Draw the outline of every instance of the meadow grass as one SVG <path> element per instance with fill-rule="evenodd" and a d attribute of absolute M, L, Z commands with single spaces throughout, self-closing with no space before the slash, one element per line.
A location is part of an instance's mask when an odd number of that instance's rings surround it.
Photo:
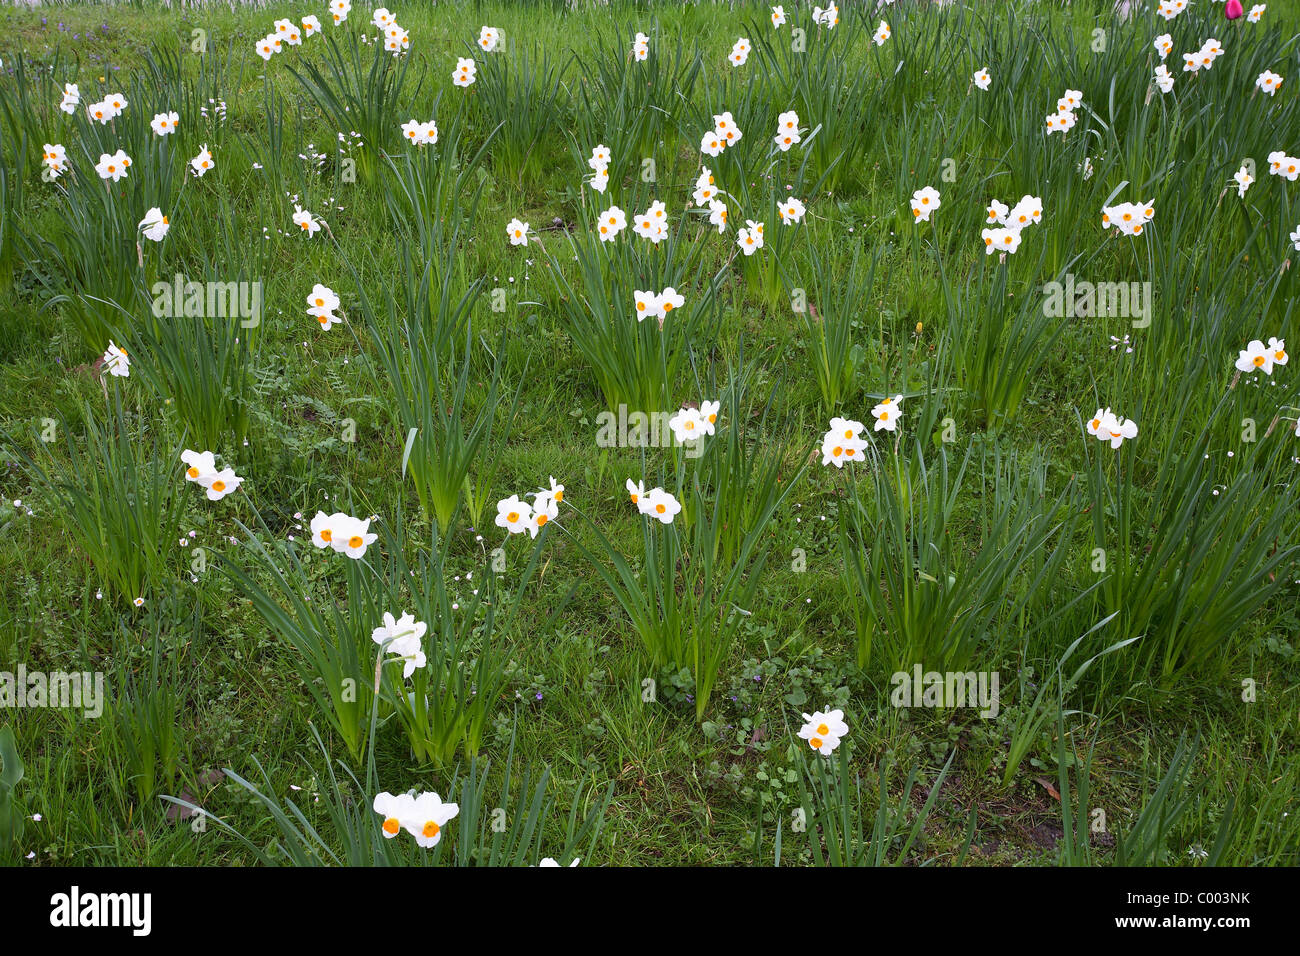
<path fill-rule="evenodd" d="M 1270 151 L 1300 152 L 1300 12 L 1274 0 L 1259 24 L 1227 23 L 1217 5 L 1199 2 L 1168 24 L 1146 2 L 1127 20 L 1107 1 L 855 5 L 828 31 L 791 4 L 779 31 L 763 3 L 399 2 L 412 50 L 396 58 L 377 45 L 367 6 L 334 27 L 326 9 L 280 2 L 172 7 L 143 1 L 0 10 L 0 670 L 105 671 L 110 703 L 97 720 L 60 708 L 0 710 L 0 860 L 28 865 L 562 863 L 695 865 L 1282 864 L 1300 860 L 1297 664 L 1298 405 L 1293 365 L 1239 375 L 1232 364 L 1251 339 L 1295 334 L 1297 186 L 1267 171 Z M 595 437 L 608 411 L 671 412 L 719 399 L 718 427 L 697 458 L 683 447 L 601 447 Z M 1000 712 L 893 706 L 893 675 L 913 666 L 1000 673 Z M 156 315 L 154 285 L 180 275 L 199 282 L 262 282 L 260 322 Z M 417 787 L 462 805 L 434 854 L 380 836 L 372 796 Z M 1044 285 L 1067 281 L 1148 284 L 1149 326 L 1126 316 L 1051 314 Z M 556 527 L 510 536 L 493 523 L 493 502 L 543 486 L 550 475 L 567 486 Z M 1014 255 L 987 256 L 981 236 L 990 201 L 1041 196 L 1042 216 Z M 428 661 L 411 681 L 370 637 L 385 611 L 429 623 Z M 315 512 L 375 517 L 376 543 L 357 561 L 310 543 Z M 825 468 L 816 445 L 833 415 L 868 421 L 867 461 Z M 213 450 L 246 484 L 218 502 L 184 480 L 180 449 Z M 828 759 L 797 736 L 803 712 L 843 709 L 850 733 Z M 82 104 L 119 89 L 131 104 L 111 126 L 56 109 L 64 82 L 80 83 Z M 253 50 L 275 20 L 313 13 L 325 29 L 264 62 Z M 671 526 L 637 514 L 623 486 L 628 478 L 672 491 L 683 510 Z M 1152 202 L 1156 215 L 1140 238 L 1101 228 L 1103 205 Z M 662 323 L 634 318 L 633 293 L 673 287 L 686 298 Z M 691 197 L 703 163 L 730 209 L 723 236 Z M 1140 424 L 1118 450 L 1084 431 L 1099 406 Z M 342 326 L 323 331 L 303 306 L 317 282 L 339 294 Z M 726 110 L 745 135 L 716 158 L 700 156 L 700 138 Z M 1083 93 L 1074 129 L 1046 136 L 1042 122 L 1068 87 Z M 1154 36 L 1172 33 L 1174 92 L 1153 91 Z M 630 229 L 654 199 L 667 202 L 668 236 L 652 245 Z M 1179 56 L 1215 36 L 1226 50 L 1212 70 L 1183 74 Z M 107 189 L 91 167 L 119 146 L 134 159 L 129 177 Z M 786 109 L 799 112 L 804 142 L 780 153 L 770 139 Z M 900 430 L 872 432 L 872 405 L 903 395 Z M 42 144 L 66 144 L 72 175 L 42 179 Z M 109 376 L 97 361 L 110 339 L 130 350 L 131 376 Z M 140 240 L 136 222 L 153 205 L 171 217 L 162 243 Z M 599 143 L 610 148 L 608 191 L 592 191 L 587 156 Z M 617 202 L 629 226 L 613 243 L 597 238 L 599 213 Z M 764 222 L 764 249 L 745 257 L 735 239 L 746 218 Z M 930 220 L 915 222 L 909 197 L 929 185 L 943 195 Z M 436 146 L 405 143 L 402 123 L 435 120 Z M 170 108 L 182 117 L 176 133 L 154 137 L 148 117 Z M 808 206 L 799 225 L 782 224 L 777 206 L 793 195 Z M 479 62 L 474 85 L 451 85 L 458 56 Z M 326 223 L 308 239 L 291 220 L 298 205 Z M 1232 175 L 1250 158 L 1256 181 L 1240 199 Z M 484 23 L 504 31 L 496 52 L 474 45 Z M 1287 78 L 1271 98 L 1254 87 L 1266 68 Z M 216 168 L 198 178 L 187 163 L 206 144 Z M 509 245 L 506 223 L 529 221 L 532 242 Z M 727 64 L 740 36 L 754 45 L 744 67 Z M 649 60 L 629 59 L 635 32 L 649 35 Z"/>

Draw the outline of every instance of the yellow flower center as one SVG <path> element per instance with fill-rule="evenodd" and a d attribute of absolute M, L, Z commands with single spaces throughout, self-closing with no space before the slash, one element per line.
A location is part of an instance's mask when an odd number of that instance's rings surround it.
<path fill-rule="evenodd" d="M 332 537 L 332 531 L 328 528 L 320 530 L 319 534 L 322 541 L 326 542 L 330 542 Z"/>
<path fill-rule="evenodd" d="M 390 835 L 395 835 L 400 828 L 400 824 L 397 818 L 393 817 L 388 817 L 383 824 L 383 830 Z"/>
<path fill-rule="evenodd" d="M 199 471 L 196 467 L 190 466 L 192 467 L 188 468 L 186 473 L 189 478 L 195 478 L 199 476 Z"/>
<path fill-rule="evenodd" d="M 348 546 L 355 549 L 360 547 L 363 545 L 364 541 L 363 537 L 358 535 L 352 535 L 348 541 Z"/>
<path fill-rule="evenodd" d="M 508 523 L 514 523 L 519 520 L 519 516 L 518 512 L 512 511 L 506 515 Z"/>
<path fill-rule="evenodd" d="M 824 736 L 829 735 L 829 727 L 825 723 L 821 723 L 816 729 L 817 734 Z"/>
<path fill-rule="evenodd" d="M 219 492 L 224 491 L 227 487 L 224 481 L 218 480 L 213 482 L 212 489 Z"/>
<path fill-rule="evenodd" d="M 815 749 L 820 749 L 823 744 L 823 740 L 817 737 L 810 738 L 810 745 Z"/>
<path fill-rule="evenodd" d="M 1266 358 L 1262 355 L 1254 357 L 1253 362 L 1256 367 L 1261 367 L 1265 364 Z"/>
<path fill-rule="evenodd" d="M 666 513 L 666 506 L 661 503 L 655 506 L 657 513 L 662 514 Z"/>

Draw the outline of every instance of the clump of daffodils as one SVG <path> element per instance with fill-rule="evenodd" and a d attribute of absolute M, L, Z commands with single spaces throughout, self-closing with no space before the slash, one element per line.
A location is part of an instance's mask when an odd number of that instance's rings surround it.
<path fill-rule="evenodd" d="M 526 532 L 534 539 L 545 525 L 559 516 L 559 505 L 564 499 L 564 485 L 557 483 L 552 475 L 549 480 L 550 487 L 541 489 L 534 493 L 532 503 L 520 499 L 518 495 L 513 495 L 498 502 L 495 525 L 506 529 L 511 535 Z"/>
<path fill-rule="evenodd" d="M 703 136 L 700 149 L 704 154 L 717 157 L 727 146 L 736 144 L 743 137 L 743 133 L 736 123 L 730 111 L 726 111 L 721 114 L 713 114 L 714 128 Z"/>
<path fill-rule="evenodd" d="M 838 417 L 831 419 L 829 428 L 823 437 L 821 445 L 822 466 L 832 465 L 841 469 L 846 462 L 862 461 L 866 442 L 860 435 L 864 427 L 863 422 Z"/>
<path fill-rule="evenodd" d="M 1162 63 L 1155 67 L 1153 78 L 1153 82 L 1162 94 L 1172 91 L 1174 84 L 1174 76 L 1169 71 L 1166 65 Z"/>
<path fill-rule="evenodd" d="M 476 65 L 473 59 L 467 58 L 458 58 L 456 67 L 452 75 L 454 85 L 465 88 L 475 82 L 476 74 Z"/>
<path fill-rule="evenodd" d="M 764 237 L 763 233 L 764 223 L 746 219 L 746 227 L 737 230 L 737 243 L 746 256 L 750 256 L 764 245 Z"/>
<path fill-rule="evenodd" d="M 657 295 L 651 291 L 634 290 L 635 314 L 638 321 L 643 321 L 648 317 L 653 317 L 657 319 L 661 329 L 670 312 L 683 306 L 685 300 L 683 296 L 677 293 L 674 287 L 667 287 Z"/>
<path fill-rule="evenodd" d="M 442 828 L 452 819 L 458 815 L 459 807 L 454 803 L 443 803 L 436 792 L 423 792 L 418 794 L 413 790 L 404 794 L 394 795 L 388 792 L 381 792 L 375 796 L 372 804 L 374 811 L 383 817 L 381 828 L 385 838 L 391 839 L 404 829 L 415 838 L 418 845 L 424 848 L 431 848 L 439 842 Z"/>
<path fill-rule="evenodd" d="M 43 144 L 43 164 L 50 172 L 49 179 L 56 179 L 67 170 L 66 148 L 61 144 L 47 144 Z"/>
<path fill-rule="evenodd" d="M 319 510 L 310 523 L 313 544 L 320 549 L 328 547 L 337 553 L 343 553 L 354 559 L 362 558 L 370 544 L 377 540 L 377 534 L 369 532 L 370 518 L 362 520 L 339 512 L 327 515 Z"/>
<path fill-rule="evenodd" d="M 839 14 L 837 4 L 831 3 L 829 7 L 825 9 L 819 7 L 815 7 L 813 13 L 813 22 L 819 25 L 832 29 L 838 24 Z"/>
<path fill-rule="evenodd" d="M 1085 426 L 1088 433 L 1101 441 L 1109 441 L 1113 449 L 1118 449 L 1125 439 L 1134 439 L 1138 433 L 1138 426 L 1133 421 L 1121 418 L 1112 413 L 1111 408 L 1098 409 Z"/>
<path fill-rule="evenodd" d="M 1157 7 L 1157 13 L 1166 20 L 1171 20 L 1185 9 L 1188 4 L 1188 0 L 1159 0 Z"/>
<path fill-rule="evenodd" d="M 299 25 L 288 19 L 275 20 L 272 32 L 255 43 L 256 53 L 267 61 L 287 47 L 301 45 L 304 40 L 320 33 L 322 29 L 320 21 L 315 15 L 306 15 Z M 374 24 L 382 30 L 387 28 L 380 22 L 381 14 L 385 24 L 395 32 L 391 43 L 386 45 L 387 50 L 402 51 L 410 44 L 405 31 L 400 28 L 385 8 L 381 8 L 375 12 Z M 335 25 L 345 20 L 351 8 L 350 0 L 333 0 L 330 4 L 331 17 Z"/>
<path fill-rule="evenodd" d="M 636 32 L 631 52 L 632 58 L 636 61 L 644 61 L 648 59 L 649 50 L 648 37 L 645 33 Z"/>
<path fill-rule="evenodd" d="M 103 153 L 95 167 L 97 173 L 102 180 L 116 182 L 127 176 L 127 172 L 132 162 L 129 156 L 122 149 L 118 149 L 114 154 Z"/>
<path fill-rule="evenodd" d="M 401 126 L 402 133 L 409 141 L 419 146 L 426 146 L 437 145 L 439 132 L 434 121 L 423 122 L 413 119 Z"/>
<path fill-rule="evenodd" d="M 1202 69 L 1209 70 L 1216 59 L 1223 53 L 1223 49 L 1216 39 L 1210 38 L 1205 41 L 1199 51 L 1183 55 L 1184 61 L 1184 72 L 1197 72 Z"/>
<path fill-rule="evenodd" d="M 802 714 L 805 722 L 797 735 L 807 741 L 812 749 L 827 756 L 835 750 L 848 732 L 848 725 L 844 722 L 842 709 L 835 709 L 824 713 L 817 711 L 812 714 Z"/>
<path fill-rule="evenodd" d="M 157 113 L 151 121 L 150 126 L 156 136 L 163 137 L 170 135 L 176 131 L 180 117 L 175 111 Z"/>
<path fill-rule="evenodd" d="M 216 467 L 214 454 L 210 451 L 197 452 L 186 448 L 181 455 L 182 460 L 187 466 L 185 474 L 186 480 L 197 484 L 205 489 L 209 500 L 220 500 L 238 488 L 244 479 L 238 475 L 229 467 L 220 469 Z"/>
<path fill-rule="evenodd" d="M 342 317 L 335 314 L 340 304 L 338 296 L 329 287 L 316 283 L 307 298 L 308 314 L 317 320 L 323 331 L 327 331 L 336 323 L 342 322 Z"/>
<path fill-rule="evenodd" d="M 1140 236 L 1146 223 L 1154 218 L 1153 202 L 1149 201 L 1145 203 L 1123 203 L 1102 209 L 1102 223 L 1104 228 L 1109 229 L 1114 226 L 1122 236 Z"/>
<path fill-rule="evenodd" d="M 745 64 L 751 49 L 750 41 L 746 38 L 741 37 L 736 41 L 729 55 L 729 61 L 732 66 L 741 66 Z"/>
<path fill-rule="evenodd" d="M 719 401 L 702 401 L 700 408 L 684 407 L 669 419 L 668 425 L 678 441 L 682 443 L 699 440 L 706 436 L 714 436 L 717 417 L 720 407 Z"/>
<path fill-rule="evenodd" d="M 593 171 L 593 176 L 588 182 L 591 187 L 601 194 L 605 192 L 609 179 L 608 167 L 610 163 L 612 154 L 608 147 L 602 144 L 593 148 L 591 156 L 588 161 L 588 165 Z"/>
<path fill-rule="evenodd" d="M 1239 371 L 1252 373 L 1258 371 L 1271 376 L 1275 365 L 1282 366 L 1287 364 L 1289 357 L 1286 352 L 1284 340 L 1270 336 L 1267 346 L 1260 340 L 1251 340 L 1245 349 L 1240 350 L 1235 366 Z"/>
<path fill-rule="evenodd" d="M 636 217 L 633 227 L 633 232 L 637 235 L 648 240 L 655 245 L 667 238 L 668 234 L 667 226 L 668 222 L 665 203 L 656 199 L 647 210 Z"/>
<path fill-rule="evenodd" d="M 1290 156 L 1281 150 L 1271 152 L 1267 157 L 1270 167 L 1270 173 L 1285 178 L 1289 181 L 1294 182 L 1300 174 L 1300 158 Z"/>
<path fill-rule="evenodd" d="M 1075 110 L 1082 106 L 1082 93 L 1077 90 L 1067 89 L 1064 94 L 1057 102 L 1057 111 L 1046 118 L 1047 133 L 1059 132 L 1063 134 L 1073 128 L 1077 121 Z"/>
<path fill-rule="evenodd" d="M 1025 194 L 1013 208 L 995 199 L 991 200 L 986 212 L 986 222 L 991 228 L 983 229 L 981 235 L 984 242 L 986 255 L 996 252 L 1014 254 L 1019 248 L 1022 231 L 1030 226 L 1040 223 L 1042 216 L 1042 198 Z"/>
<path fill-rule="evenodd" d="M 88 105 L 87 114 L 90 119 L 104 126 L 121 114 L 129 103 L 121 93 L 107 95 L 103 100 Z M 64 103 L 68 102 L 67 89 L 65 88 Z M 80 102 L 78 97 L 75 102 Z"/>
<path fill-rule="evenodd" d="M 479 47 L 486 52 L 492 52 L 496 50 L 501 40 L 501 33 L 499 29 L 486 26 L 482 26 L 480 32 L 478 42 Z"/>
<path fill-rule="evenodd" d="M 618 205 L 614 205 L 600 213 L 597 219 L 597 226 L 598 236 L 601 241 L 612 241 L 626 228 L 627 222 L 624 211 Z"/>
<path fill-rule="evenodd" d="M 409 678 L 416 669 L 423 668 L 428 662 L 423 647 L 423 639 L 427 631 L 427 623 L 414 620 L 413 614 L 405 613 L 395 620 L 391 613 L 385 612 L 383 616 L 383 624 L 372 631 L 372 640 L 379 645 L 381 652 L 390 654 L 403 662 L 403 679 Z"/>
<path fill-rule="evenodd" d="M 800 119 L 796 111 L 792 110 L 781 113 L 778 117 L 778 130 L 773 140 L 780 151 L 785 152 L 801 141 Z"/>
<path fill-rule="evenodd" d="M 940 193 L 932 187 L 927 186 L 914 192 L 911 199 L 911 205 L 912 213 L 916 222 L 928 222 L 932 213 L 941 206 Z"/>
<path fill-rule="evenodd" d="M 78 84 L 66 83 L 62 95 L 59 109 L 69 115 L 71 115 L 80 102 L 80 96 Z"/>
<path fill-rule="evenodd" d="M 625 484 L 632 503 L 636 505 L 641 515 L 657 519 L 664 524 L 671 524 L 674 518 L 681 510 L 681 505 L 672 494 L 657 486 L 647 493 L 643 482 L 634 482 L 629 478 Z"/>

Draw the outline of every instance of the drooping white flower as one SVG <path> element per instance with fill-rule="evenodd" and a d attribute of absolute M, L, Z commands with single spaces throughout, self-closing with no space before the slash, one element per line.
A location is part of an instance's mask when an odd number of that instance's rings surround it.
<path fill-rule="evenodd" d="M 159 242 L 164 238 L 170 227 L 168 217 L 164 215 L 158 207 L 151 207 L 137 226 L 142 230 L 145 237 L 152 241 Z"/>
<path fill-rule="evenodd" d="M 125 349 L 118 347 L 110 340 L 108 347 L 102 358 L 102 364 L 114 377 L 129 377 L 129 370 L 130 360 Z"/>

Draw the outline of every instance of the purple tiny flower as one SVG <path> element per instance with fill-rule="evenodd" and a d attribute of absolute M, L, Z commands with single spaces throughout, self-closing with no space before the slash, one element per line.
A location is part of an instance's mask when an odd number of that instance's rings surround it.
<path fill-rule="evenodd" d="M 543 695 L 540 691 L 535 695 L 537 700 L 539 700 L 539 701 L 543 699 Z"/>

